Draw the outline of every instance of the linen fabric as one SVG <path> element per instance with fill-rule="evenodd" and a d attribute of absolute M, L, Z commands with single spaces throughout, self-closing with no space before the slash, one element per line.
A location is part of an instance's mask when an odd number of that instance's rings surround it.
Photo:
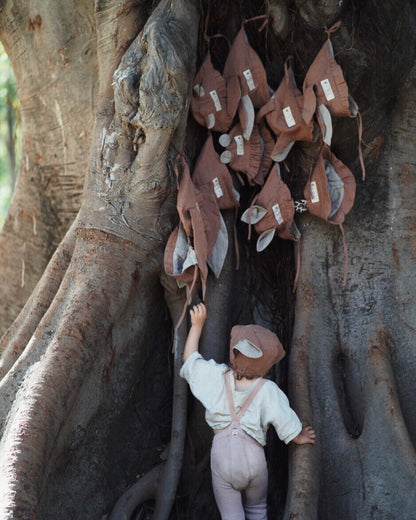
<path fill-rule="evenodd" d="M 274 427 L 279 438 L 287 444 L 301 432 L 302 425 L 295 411 L 290 407 L 288 399 L 284 392 L 273 381 L 267 380 L 240 420 L 240 426 L 250 436 L 263 446 L 266 446 L 266 433 L 271 424 Z M 219 364 L 212 360 L 205 360 L 199 352 L 195 352 L 186 360 L 179 373 L 188 383 L 193 394 L 202 404 L 205 408 L 205 418 L 209 426 L 214 430 L 220 430 L 230 425 L 232 420 L 228 405 L 224 377 L 224 373 L 230 368 L 225 364 Z M 256 381 L 245 391 L 237 391 L 233 379 L 232 390 L 235 409 L 237 413 L 252 390 Z"/>
<path fill-rule="evenodd" d="M 265 380 L 260 378 L 253 384 L 254 388 L 237 414 L 234 405 L 231 386 L 234 375 L 229 371 L 224 374 L 227 397 L 232 419 L 232 423 L 225 429 L 215 434 L 211 450 L 211 469 L 214 494 L 223 520 L 235 519 L 262 520 L 267 519 L 267 494 L 268 474 L 266 461 L 263 447 L 249 435 L 241 429 L 239 422 L 263 385 L 265 384 Z M 244 507 L 240 491 L 244 491 L 245 500 Z"/>

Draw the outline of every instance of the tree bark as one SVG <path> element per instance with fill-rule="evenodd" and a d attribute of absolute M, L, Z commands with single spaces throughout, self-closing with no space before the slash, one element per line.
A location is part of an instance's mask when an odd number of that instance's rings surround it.
<path fill-rule="evenodd" d="M 220 362 L 228 360 L 228 332 L 234 323 L 258 322 L 279 333 L 288 356 L 273 373 L 304 423 L 312 424 L 318 435 L 317 445 L 285 447 L 269 432 L 269 517 L 301 520 L 413 518 L 415 509 L 416 433 L 414 326 L 414 261 L 413 204 L 416 95 L 415 69 L 416 9 L 410 0 L 387 6 L 370 0 L 361 3 L 270 0 L 266 2 L 128 1 L 17 2 L 5 0 L 0 1 L 0 34 L 16 73 L 24 127 L 23 158 L 13 201 L 0 239 L 1 325 L 6 331 L 0 342 L 0 519 L 23 518 L 97 520 L 103 518 L 218 518 L 210 484 L 209 451 L 212 434 L 204 420 L 202 406 L 187 397 L 186 385 L 178 376 L 185 324 L 172 354 L 172 332 L 185 297 L 167 282 L 162 267 L 164 244 L 177 221 L 172 164 L 177 153 L 185 153 L 192 168 L 207 133 L 188 115 L 191 81 L 208 48 L 206 37 L 218 33 L 226 37 L 209 40 L 213 61 L 221 70 L 231 42 L 245 19 L 266 13 L 271 15 L 267 30 L 259 32 L 257 25 L 246 24 L 248 39 L 265 65 L 271 89 L 278 87 L 287 55 L 293 55 L 298 87 L 327 36 L 326 32 L 339 18 L 343 24 L 330 38 L 362 117 L 366 180 L 361 180 L 356 119 L 334 118 L 333 151 L 353 171 L 357 184 L 356 201 L 344 224 L 349 261 L 346 287 L 342 285 L 344 258 L 341 230 L 308 214 L 295 216 L 302 235 L 300 246 L 300 275 L 296 294 L 292 293 L 295 271 L 293 245 L 276 238 L 265 253 L 256 253 L 254 241 L 247 242 L 247 227 L 236 221 L 241 269 L 235 270 L 233 211 L 224 213 L 230 240 L 228 255 L 220 278 L 209 275 L 207 297 L 209 319 L 201 341 L 201 353 Z M 296 200 L 302 199 L 316 145 L 295 144 L 281 171 Z M 241 210 L 250 203 L 257 190 L 241 185 Z"/>
<path fill-rule="evenodd" d="M 9 302 L 0 308 L 0 331 L 4 332 L 20 311 L 43 272 L 50 258 L 79 210 L 88 161 L 97 95 L 97 84 L 95 78 L 97 68 L 96 45 L 96 31 L 93 2 L 70 1 L 64 4 L 38 1 L 30 2 L 15 2 L 7 0 L 3 3 L 0 20 L 0 38 L 9 56 L 16 79 L 23 126 L 22 155 L 18 178 L 0 240 L 0 300 Z M 9 290 L 15 296 L 8 299 Z"/>
<path fill-rule="evenodd" d="M 38 314 L 38 323 L 28 325 L 31 338 L 22 354 L 11 353 L 5 364 L 3 384 L 9 399 L 3 411 L 2 431 L 7 442 L 0 457 L 2 472 L 2 489 L 6 490 L 1 512 L 4 518 L 12 518 L 17 513 L 29 518 L 44 517 L 51 513 L 43 509 L 48 501 L 47 482 L 49 472 L 58 464 L 56 459 L 73 432 L 86 427 L 101 406 L 107 407 L 107 393 L 112 386 L 111 379 L 124 365 L 119 359 L 139 336 L 147 337 L 151 322 L 140 308 L 149 306 L 154 298 L 145 289 L 157 283 L 165 239 L 170 230 L 174 207 L 168 165 L 174 156 L 170 147 L 181 147 L 184 134 L 183 127 L 188 105 L 189 83 L 195 72 L 193 44 L 189 49 L 184 44 L 184 36 L 190 42 L 196 39 L 197 14 L 192 4 L 165 1 L 153 12 L 141 34 L 131 43 L 116 73 L 116 103 L 108 95 L 108 82 L 104 87 L 100 110 L 110 122 L 105 134 L 101 133 L 103 117 L 97 121 L 95 144 L 101 140 L 100 153 L 95 155 L 80 214 L 67 236 L 70 244 L 75 233 L 75 245 L 69 265 L 63 265 L 57 290 L 44 314 Z M 80 410 L 73 404 L 84 399 L 93 390 L 95 397 L 87 407 Z M 20 408 L 13 398 L 17 385 L 26 405 Z M 17 382 L 13 378 L 13 358 L 18 358 Z M 138 305 L 139 293 L 146 296 L 146 301 Z M 154 111 L 156 94 L 161 111 Z M 116 64 L 114 59 L 109 62 L 108 73 Z M 120 333 L 130 320 L 129 332 Z M 104 388 L 102 378 L 111 380 Z M 134 382 L 131 372 L 126 383 Z M 146 350 L 139 342 L 138 352 Z M 102 204 L 110 209 L 103 213 Z"/>

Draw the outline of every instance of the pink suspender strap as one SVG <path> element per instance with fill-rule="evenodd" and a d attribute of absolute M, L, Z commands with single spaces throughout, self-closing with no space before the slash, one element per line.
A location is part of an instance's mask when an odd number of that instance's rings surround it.
<path fill-rule="evenodd" d="M 250 394 L 237 414 L 236 414 L 233 401 L 231 385 L 230 377 L 233 377 L 231 371 L 228 371 L 224 374 L 225 378 L 225 383 L 227 398 L 230 410 L 232 421 L 238 422 L 244 414 L 255 397 L 265 382 L 267 380 L 260 378 L 255 387 Z M 227 377 L 228 373 L 231 375 Z"/>

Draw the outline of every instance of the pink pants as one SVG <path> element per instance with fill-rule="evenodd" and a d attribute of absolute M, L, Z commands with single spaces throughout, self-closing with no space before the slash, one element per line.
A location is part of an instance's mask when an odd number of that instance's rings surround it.
<path fill-rule="evenodd" d="M 211 451 L 211 463 L 212 481 L 215 499 L 221 515 L 222 520 L 267 520 L 267 497 L 268 475 L 266 461 L 263 447 L 255 440 L 241 429 L 237 422 L 233 422 L 228 428 L 214 435 Z M 244 491 L 244 506 L 242 493 Z"/>

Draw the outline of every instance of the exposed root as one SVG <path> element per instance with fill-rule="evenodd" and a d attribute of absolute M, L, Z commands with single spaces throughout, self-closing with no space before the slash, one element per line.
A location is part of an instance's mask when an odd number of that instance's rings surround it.
<path fill-rule="evenodd" d="M 107 519 L 108 520 L 130 520 L 135 509 L 145 502 L 156 498 L 157 491 L 159 487 L 160 477 L 165 467 L 165 463 L 161 463 L 161 464 L 153 468 L 142 477 L 121 496 L 116 503 Z"/>
<path fill-rule="evenodd" d="M 179 371 L 182 364 L 182 355 L 187 332 L 186 320 L 184 321 L 174 336 L 174 389 L 171 434 L 171 440 L 168 451 L 167 461 L 153 468 L 134 484 L 118 499 L 107 520 L 129 520 L 135 509 L 148 500 L 155 499 L 155 508 L 152 520 L 160 520 L 168 518 L 174 501 L 182 467 L 186 429 L 187 396 L 188 390 L 186 381 L 179 376 Z M 186 296 L 183 289 L 179 290 L 174 280 L 162 275 L 162 283 L 165 288 L 165 299 L 174 325 L 179 319 L 186 301 Z"/>
<path fill-rule="evenodd" d="M 38 339 L 44 352 L 41 362 L 35 363 L 28 368 L 10 409 L 0 449 L 0 488 L 4 496 L 0 503 L 0 515 L 2 519 L 14 518 L 18 510 L 21 517 L 36 518 L 40 496 L 50 467 L 54 465 L 56 444 L 65 444 L 65 435 L 81 424 L 85 426 L 100 404 L 98 399 L 92 402 L 82 415 L 75 418 L 76 424 L 71 424 L 73 407 L 91 379 L 95 381 L 93 387 L 99 388 L 102 383 L 101 375 L 111 353 L 109 349 L 103 348 L 114 323 L 119 320 L 130 300 L 133 288 L 136 284 L 137 250 L 129 243 L 97 231 L 79 231 L 71 264 L 66 273 L 55 299 L 59 301 L 51 320 L 57 322 L 51 337 Z M 36 340 L 32 347 L 37 349 Z"/>
<path fill-rule="evenodd" d="M 390 356 L 391 340 L 385 332 L 379 332 L 377 337 L 370 343 L 368 352 L 369 358 L 369 376 L 367 382 L 367 393 L 368 397 L 366 418 L 371 425 L 380 422 L 385 425 L 384 437 L 388 439 L 389 448 L 401 462 L 402 468 L 411 475 L 416 482 L 416 453 L 408 432 L 402 413 L 398 397 L 391 364 Z M 370 416 L 374 416 L 373 421 Z"/>
<path fill-rule="evenodd" d="M 46 312 L 56 294 L 71 259 L 75 241 L 75 235 L 73 226 L 68 232 L 66 236 L 58 247 L 50 261 L 41 279 L 19 315 L 0 340 L 0 350 L 1 354 L 0 365 L 0 382 L 18 359 L 22 353 Z M 38 333 L 44 333 L 44 330 L 38 330 Z"/>
<path fill-rule="evenodd" d="M 173 347 L 174 359 L 173 369 L 174 373 L 173 404 L 172 415 L 171 437 L 167 460 L 162 472 L 157 494 L 153 520 L 166 520 L 169 516 L 174 501 L 176 496 L 176 492 L 182 468 L 186 432 L 188 387 L 186 381 L 178 375 L 182 364 L 182 356 L 187 334 L 187 323 L 185 319 L 174 335 L 174 343 Z M 186 295 L 183 289 L 178 291 L 175 280 L 163 280 L 165 288 L 165 299 L 174 325 L 179 322 L 186 299 Z"/>
<path fill-rule="evenodd" d="M 289 479 L 288 496 L 286 501 L 284 519 L 309 520 L 317 518 L 319 490 L 318 467 L 318 446 L 306 446 L 290 446 L 289 469 Z M 301 343 L 292 347 L 291 354 L 293 358 L 292 365 L 292 393 L 296 406 L 296 410 L 305 424 L 312 425 L 312 413 L 308 383 L 308 357 L 303 345 Z"/>

